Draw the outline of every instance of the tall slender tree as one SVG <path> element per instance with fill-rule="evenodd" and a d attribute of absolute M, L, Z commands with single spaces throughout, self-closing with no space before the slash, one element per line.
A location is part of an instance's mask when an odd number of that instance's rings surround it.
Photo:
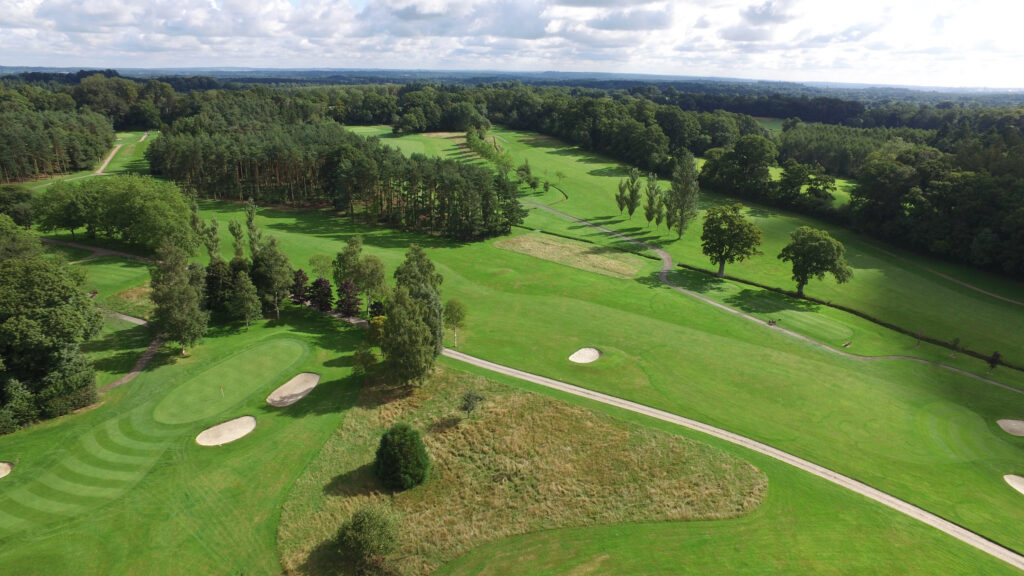
<path fill-rule="evenodd" d="M 151 270 L 152 299 L 155 305 L 154 323 L 167 339 L 180 344 L 182 355 L 204 335 L 208 327 L 209 313 L 202 309 L 202 285 L 196 286 L 189 268 L 188 257 L 185 251 L 171 241 L 164 241 L 157 252 L 158 260 Z"/>

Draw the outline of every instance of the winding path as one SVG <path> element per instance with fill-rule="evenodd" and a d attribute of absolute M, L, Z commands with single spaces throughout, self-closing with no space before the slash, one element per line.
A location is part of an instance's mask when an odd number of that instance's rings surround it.
<path fill-rule="evenodd" d="M 99 391 L 106 391 L 130 382 L 134 379 L 142 372 L 159 349 L 163 345 L 163 340 L 160 336 L 156 336 L 129 372 L 120 378 L 109 384 L 100 388 Z M 143 319 L 122 314 L 116 312 L 104 311 L 105 315 L 125 321 L 140 326 L 149 326 L 149 322 Z"/>
<path fill-rule="evenodd" d="M 83 250 L 87 250 L 93 252 L 88 256 L 69 263 L 74 264 L 89 259 L 110 256 L 124 258 L 144 262 L 151 262 L 151 259 L 141 256 L 111 249 L 88 245 L 75 242 L 58 240 L 50 238 L 42 237 L 41 241 L 49 244 L 66 246 Z"/>
<path fill-rule="evenodd" d="M 733 314 L 788 335 L 841 356 L 862 361 L 903 360 L 928 365 L 949 371 L 993 385 L 1015 393 L 1024 395 L 1024 390 L 1019 389 L 950 365 L 905 355 L 863 356 L 852 354 L 788 329 L 768 323 L 761 319 L 674 284 L 668 278 L 668 274 L 675 269 L 671 255 L 664 250 L 607 228 L 573 216 L 545 205 L 533 203 L 524 203 L 524 205 L 541 209 L 570 220 L 596 229 L 605 233 L 655 252 L 662 261 L 662 268 L 659 274 L 660 281 L 674 290 Z"/>
<path fill-rule="evenodd" d="M 991 541 L 943 518 L 854 479 L 752 439 L 693 420 L 640 404 L 563 382 L 525 372 L 477 358 L 447 348 L 442 351 L 444 356 L 488 370 L 547 387 L 695 430 L 746 448 L 788 464 L 855 492 L 924 523 L 1015 567 L 1024 571 L 1024 556 Z"/>

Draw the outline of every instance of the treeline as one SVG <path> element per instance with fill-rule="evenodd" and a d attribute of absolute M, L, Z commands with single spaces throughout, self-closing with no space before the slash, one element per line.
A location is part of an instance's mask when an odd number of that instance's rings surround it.
<path fill-rule="evenodd" d="M 889 242 L 948 259 L 1020 277 L 1024 274 L 1024 188 L 1024 180 L 1011 173 L 996 175 L 986 170 L 972 171 L 958 165 L 957 157 L 925 144 L 915 143 L 898 138 L 877 142 L 877 148 L 856 159 L 858 184 L 851 192 L 851 204 L 838 212 L 830 206 L 836 183 L 819 165 L 803 164 L 789 157 L 783 164 L 783 173 L 778 180 L 771 177 L 770 168 L 777 164 L 778 151 L 770 139 L 748 134 L 730 148 L 709 150 L 700 178 L 702 188 L 728 195 L 812 213 L 841 222 Z"/>
<path fill-rule="evenodd" d="M 883 128 L 857 128 L 817 123 L 805 123 L 797 121 L 787 121 L 781 134 L 777 136 L 779 155 L 782 160 L 793 159 L 806 164 L 820 165 L 830 174 L 841 177 L 856 178 L 873 153 L 907 144 L 929 144 L 935 141 L 935 132 L 903 128 L 899 129 Z"/>
<path fill-rule="evenodd" d="M 71 182 L 57 182 L 34 198 L 32 204 L 32 220 L 41 231 L 66 230 L 74 237 L 77 229 L 85 228 L 86 238 L 93 239 L 100 237 L 117 240 L 127 245 L 153 253 L 162 241 L 168 241 L 187 250 L 193 250 L 199 245 L 192 228 L 189 206 L 179 189 L 169 182 L 133 175 L 100 177 Z"/>
<path fill-rule="evenodd" d="M 68 173 L 92 168 L 109 150 L 115 137 L 110 120 L 100 114 L 89 110 L 78 110 L 70 96 L 30 87 L 22 91 L 7 90 L 0 85 L 0 182 L 9 182 L 30 178 L 38 175 Z"/>
<path fill-rule="evenodd" d="M 397 150 L 383 145 L 379 139 L 359 137 L 347 131 L 330 116 L 330 108 L 313 104 L 308 91 L 286 92 L 258 87 L 250 90 L 207 94 L 197 114 L 177 120 L 147 151 L 153 174 L 175 180 L 187 189 L 209 197 L 253 198 L 262 203 L 331 203 L 335 208 L 385 225 L 466 240 L 503 234 L 522 221 L 523 211 L 517 201 L 517 185 L 502 174 L 495 175 L 491 170 L 455 161 L 415 156 L 407 158 Z"/>
<path fill-rule="evenodd" d="M 99 332 L 102 317 L 93 307 L 81 286 L 84 276 L 80 269 L 67 266 L 62 259 L 44 253 L 38 239 L 4 215 L 0 213 L 0 434 L 10 433 L 39 419 L 56 417 L 96 402 L 95 370 L 80 350 L 80 344 Z"/>

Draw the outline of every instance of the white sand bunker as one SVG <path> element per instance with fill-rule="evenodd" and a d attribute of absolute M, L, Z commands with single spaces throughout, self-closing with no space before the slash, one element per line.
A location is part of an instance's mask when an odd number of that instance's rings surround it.
<path fill-rule="evenodd" d="M 11 473 L 13 469 L 13 464 L 9 462 L 0 462 L 0 478 L 5 477 Z"/>
<path fill-rule="evenodd" d="M 266 400 L 268 404 L 277 407 L 283 407 L 291 405 L 297 402 L 312 391 L 316 386 L 320 379 L 320 375 L 315 373 L 300 373 L 286 383 L 275 390 Z"/>
<path fill-rule="evenodd" d="M 996 422 L 1005 432 L 1015 436 L 1024 436 L 1024 421 L 1020 420 L 1001 419 Z"/>
<path fill-rule="evenodd" d="M 576 363 L 590 363 L 595 361 L 601 357 L 601 351 L 595 348 L 587 348 L 582 348 L 573 353 L 569 358 L 570 361 Z"/>
<path fill-rule="evenodd" d="M 212 427 L 205 430 L 196 437 L 197 444 L 204 446 L 217 446 L 229 443 L 239 439 L 245 436 L 254 430 L 256 426 L 256 419 L 251 416 L 244 416 L 231 420 L 227 421 Z"/>
<path fill-rule="evenodd" d="M 1008 484 L 1019 492 L 1024 493 L 1024 477 L 1017 475 L 1005 475 L 1003 478 Z"/>

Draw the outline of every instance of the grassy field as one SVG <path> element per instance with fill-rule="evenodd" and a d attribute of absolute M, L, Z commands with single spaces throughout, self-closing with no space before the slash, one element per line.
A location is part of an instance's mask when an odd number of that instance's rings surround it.
<path fill-rule="evenodd" d="M 1024 325 L 1024 307 L 993 298 L 928 272 L 926 268 L 941 269 L 958 280 L 983 287 L 1006 297 L 1024 302 L 1024 286 L 974 269 L 941 263 L 896 249 L 884 249 L 876 242 L 837 227 L 773 209 L 751 206 L 746 213 L 763 231 L 762 256 L 726 268 L 728 274 L 787 289 L 795 288 L 788 265 L 774 257 L 789 240 L 789 235 L 797 226 L 808 225 L 827 229 L 847 246 L 847 257 L 855 273 L 850 283 L 838 286 L 832 280 L 814 281 L 806 288 L 809 295 L 849 306 L 907 329 L 947 341 L 959 338 L 963 345 L 987 354 L 998 349 L 1006 359 L 1024 364 L 1024 339 L 1019 337 L 1019 327 Z M 618 213 L 613 193 L 624 172 L 614 163 L 540 135 L 498 130 L 518 162 L 528 159 L 535 173 L 554 182 L 558 173 L 566 175 L 558 186 L 570 197 L 556 208 L 667 249 L 677 261 L 710 268 L 711 264 L 700 252 L 701 215 L 679 241 L 675 234 L 649 227 L 639 212 L 631 219 Z M 565 234 L 608 245 L 612 240 L 597 232 L 534 209 L 526 223 L 528 227 Z M 714 194 L 703 194 L 701 210 L 730 200 Z"/>
<path fill-rule="evenodd" d="M 759 454 L 655 420 L 537 387 L 538 391 L 645 426 L 697 439 L 752 462 L 770 478 L 767 500 L 753 513 L 736 519 L 690 523 L 640 523 L 551 530 L 511 537 L 477 548 L 436 571 L 438 575 L 593 574 L 720 574 L 757 576 L 775 574 L 869 575 L 882 574 L 1012 574 L 1016 570 L 888 509 Z"/>
<path fill-rule="evenodd" d="M 118 142 L 122 147 L 108 165 L 105 172 L 113 174 L 128 173 L 149 174 L 149 165 L 144 156 L 145 152 L 154 138 L 160 134 L 155 131 L 151 131 L 144 141 L 142 138 L 145 132 L 127 132 L 118 134 Z"/>
<path fill-rule="evenodd" d="M 275 574 L 281 572 L 275 546 L 278 514 L 290 486 L 342 420 L 345 409 L 352 404 L 357 382 L 351 377 L 347 357 L 357 337 L 353 330 L 302 310 L 287 309 L 279 321 L 257 323 L 248 332 L 233 328 L 215 330 L 186 359 L 171 353 L 168 346 L 135 381 L 106 393 L 97 407 L 0 438 L 0 456 L 16 465 L 0 493 L 0 562 L 4 574 Z M 257 417 L 257 430 L 237 442 L 217 448 L 196 446 L 195 436 L 210 425 L 245 414 Z M 299 371 L 319 372 L 322 381 L 311 395 L 289 408 L 270 408 L 265 402 L 266 395 Z M 205 395 L 224 383 L 226 399 L 207 403 Z M 174 398 L 175 406 L 166 405 L 166 398 Z"/>
<path fill-rule="evenodd" d="M 367 252 L 377 254 L 392 271 L 410 241 L 424 244 L 444 276 L 444 298 L 459 297 L 471 311 L 465 328 L 460 331 L 460 351 L 650 405 L 748 435 L 891 492 L 1009 546 L 1024 550 L 1024 527 L 1012 520 L 1024 512 L 1024 500 L 1001 480 L 1004 474 L 1012 473 L 1024 452 L 1024 439 L 1008 437 L 994 424 L 997 419 L 1024 415 L 1024 397 L 953 373 L 902 361 L 866 361 L 839 357 L 666 289 L 656 281 L 657 263 L 643 258 L 641 271 L 632 279 L 618 279 L 493 246 L 494 241 L 458 246 L 379 228 L 365 228 L 320 212 L 279 212 L 263 209 L 257 219 L 266 232 L 277 236 L 294 263 L 303 263 L 314 253 L 335 254 L 352 233 L 362 234 Z M 946 352 L 832 310 L 802 310 L 799 303 L 773 302 L 774 296 L 738 287 L 724 288 L 699 276 L 690 281 L 702 291 L 736 290 L 741 303 L 788 313 L 782 324 L 800 319 L 810 334 L 838 339 L 852 333 L 856 351 L 944 357 Z M 204 216 L 216 215 L 219 222 L 243 218 L 239 205 L 202 202 Z M 584 366 L 570 364 L 565 358 L 582 346 L 596 346 L 605 353 L 600 362 Z M 982 361 L 961 357 L 951 361 L 983 374 Z M 1000 369 L 997 378 L 1024 387 L 1021 375 Z M 231 244 L 225 235 L 221 244 L 227 256 Z"/>
<path fill-rule="evenodd" d="M 103 172 L 106 174 L 133 172 L 147 175 L 149 171 L 148 163 L 143 156 L 145 150 L 149 145 L 150 139 L 157 134 L 152 132 L 145 142 L 139 142 L 144 132 L 119 132 L 115 141 L 115 145 L 122 145 Z M 93 169 L 25 182 L 30 188 L 44 188 L 58 181 L 84 178 L 94 174 L 95 169 L 99 167 L 106 158 L 106 154 Z"/>
<path fill-rule="evenodd" d="M 102 331 L 91 340 L 83 344 L 82 348 L 96 369 L 98 387 L 102 387 L 113 382 L 130 371 L 143 352 L 148 346 L 153 337 L 152 331 L 147 327 L 138 325 L 112 317 L 105 317 Z"/>
<path fill-rule="evenodd" d="M 771 133 L 781 132 L 782 130 L 784 119 L 782 118 L 760 117 L 753 117 L 761 127 Z"/>
<path fill-rule="evenodd" d="M 110 256 L 84 260 L 74 265 L 86 269 L 86 280 L 83 287 L 87 292 L 96 291 L 95 304 L 104 309 L 146 319 L 152 314 L 153 306 L 148 297 L 149 292 L 148 287 L 149 271 L 146 263 L 124 258 Z"/>
<path fill-rule="evenodd" d="M 395 395 L 394 389 L 367 387 L 341 427 L 299 481 L 282 514 L 280 542 L 285 570 L 297 574 L 336 574 L 341 561 L 332 550 L 338 526 L 359 507 L 372 502 L 386 502 L 402 518 L 398 549 L 390 558 L 397 574 L 424 574 L 482 544 L 513 535 L 572 526 L 605 525 L 650 521 L 709 520 L 745 515 L 761 504 L 768 481 L 755 467 L 704 444 L 632 425 L 542 395 L 519 392 L 515 388 L 453 370 L 442 370 L 413 395 Z M 395 421 L 406 422 L 423 432 L 433 471 L 423 486 L 394 495 L 380 486 L 371 470 L 379 436 Z M 459 411 L 460 397 L 468 389 L 484 395 L 485 401 L 469 416 Z"/>
<path fill-rule="evenodd" d="M 377 254 L 392 271 L 411 241 L 424 245 L 444 276 L 443 298 L 457 297 L 469 306 L 469 318 L 458 336 L 461 351 L 701 420 L 779 447 L 894 494 L 1009 547 L 1024 551 L 1024 499 L 1002 481 L 1002 474 L 1019 473 L 1024 441 L 1001 432 L 996 419 L 1024 417 L 1024 396 L 955 374 L 901 361 L 868 361 L 839 357 L 669 290 L 656 281 L 657 263 L 637 256 L 614 264 L 635 267 L 633 276 L 595 273 L 612 242 L 580 226 L 535 210 L 527 224 L 597 242 L 552 250 L 519 229 L 511 238 L 463 245 L 353 223 L 322 212 L 261 210 L 257 222 L 279 240 L 297 268 L 315 253 L 334 255 L 352 234 L 362 234 L 367 252 Z M 0 528 L 20 518 L 18 506 L 35 503 L 46 526 L 68 526 L 69 533 L 41 526 L 22 526 L 8 537 L 0 530 L 0 562 L 17 566 L 55 554 L 57 571 L 78 554 L 86 571 L 137 571 L 172 557 L 178 545 L 192 572 L 209 572 L 218 558 L 233 571 L 274 571 L 273 554 L 260 549 L 250 558 L 234 558 L 246 547 L 273 546 L 273 532 L 284 489 L 306 464 L 269 472 L 241 459 L 225 470 L 190 441 L 198 431 L 178 421 L 187 414 L 168 405 L 156 412 L 165 395 L 193 381 L 203 391 L 220 378 L 215 366 L 269 338 L 297 339 L 322 352 L 322 365 L 294 364 L 292 368 L 321 372 L 346 363 L 318 323 L 290 320 L 259 327 L 261 337 L 217 332 L 189 359 L 163 365 L 108 395 L 100 408 L 0 439 L 0 458 L 19 450 L 41 484 L 15 500 L 0 493 Z M 897 514 L 769 460 L 708 441 L 754 463 L 768 474 L 770 485 L 766 506 L 742 520 L 581 528 L 514 537 L 468 554 L 448 567 L 452 573 L 473 573 L 487 555 L 538 564 L 538 573 L 582 566 L 590 571 L 672 573 L 672 563 L 687 559 L 700 573 L 700 541 L 729 556 L 727 573 L 959 573 L 999 572 L 1002 566 Z M 832 343 L 847 338 L 859 354 L 907 353 L 926 358 L 946 358 L 948 353 L 845 314 L 680 270 L 673 277 L 680 284 Z M 664 245 L 679 259 L 700 231 L 690 230 L 681 242 L 616 215 L 611 190 L 619 176 L 615 166 L 541 137 L 501 131 L 510 148 L 570 196 L 558 208 Z M 858 278 L 878 274 L 880 297 L 914 293 L 946 312 L 926 317 L 936 327 L 956 326 L 948 316 L 957 306 L 987 299 L 924 270 L 923 265 L 953 275 L 964 271 L 913 258 L 909 264 L 854 238 L 848 245 Z M 144 490 L 83 491 L 89 502 L 68 496 L 59 474 L 44 475 L 70 457 L 61 447 L 81 435 L 84 451 L 117 443 L 140 450 L 103 460 L 125 468 L 125 481 Z M 164 433 L 174 437 L 150 465 L 144 446 L 96 435 L 98 429 L 139 430 L 159 444 Z M 1011 308 L 996 307 L 992 324 L 974 330 L 1020 348 Z M 202 214 L 218 216 L 225 257 L 232 251 L 226 221 L 244 219 L 239 205 L 202 201 Z M 800 219 L 754 209 L 769 241 L 780 241 Z M 246 413 L 269 389 L 238 399 L 223 398 L 223 410 L 204 425 Z M 771 250 L 755 266 L 726 268 L 774 279 L 781 272 Z M 598 346 L 605 354 L 593 365 L 572 365 L 566 357 L 582 346 Z M 243 544 L 221 520 L 240 517 L 258 525 Z M 211 483 L 231 493 L 217 502 L 184 485 Z M 114 533 L 117 521 L 140 534 L 105 543 L 95 534 Z M 271 475 L 274 492 L 241 485 L 240 478 Z M 171 513 L 172 505 L 185 509 L 166 529 L 140 524 Z M 306 432 L 322 444 L 341 417 L 332 411 L 333 420 Z M 128 558 L 128 551 L 145 537 L 161 542 L 141 558 Z M 981 361 L 962 357 L 946 360 L 980 374 L 985 368 Z M 998 369 L 995 378 L 1024 388 L 1024 375 Z M 256 442 L 265 418 L 252 438 L 222 450 L 251 445 L 272 452 L 282 448 Z M 52 552 L 59 533 L 74 541 L 68 556 Z M 97 530 L 85 532 L 89 511 L 103 512 Z M 127 423 L 108 424 L 94 414 L 126 415 Z M 353 405 L 353 394 L 340 392 L 332 407 Z M 998 278 L 981 277 L 979 286 L 1007 288 Z M 226 542 L 218 549 L 196 535 L 209 533 Z M 74 479 L 102 478 L 95 469 L 83 468 Z M 103 279 L 112 289 L 141 280 Z M 73 521 L 53 502 L 72 502 Z M 926 302 L 908 301 L 903 306 L 926 313 Z M 246 452 L 246 457 L 266 465 L 274 459 Z M 205 473 L 197 480 L 181 472 L 180 466 Z M 869 295 L 873 285 L 859 284 L 854 294 Z M 979 321 L 971 315 L 958 328 L 969 329 Z M 553 189 L 541 201 L 555 201 L 562 196 Z M 132 506 L 104 506 L 119 497 Z M 789 546 L 793 554 L 782 559 L 778 546 Z M 315 449 L 288 458 L 309 460 Z M 173 494 L 157 504 L 157 490 Z M 135 464 L 162 474 L 138 473 Z M 614 552 L 598 562 L 603 546 Z M 703 207 L 724 200 L 708 196 Z M 53 493 L 41 504 L 31 497 Z M 910 281 L 911 288 L 888 285 Z"/>

